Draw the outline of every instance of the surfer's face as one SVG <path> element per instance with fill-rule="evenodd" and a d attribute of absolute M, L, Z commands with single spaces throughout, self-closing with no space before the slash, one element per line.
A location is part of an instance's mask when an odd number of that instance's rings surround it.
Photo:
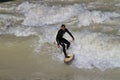
<path fill-rule="evenodd" d="M 62 28 L 60 29 L 65 30 L 65 27 L 63 26 L 60 27 Z"/>

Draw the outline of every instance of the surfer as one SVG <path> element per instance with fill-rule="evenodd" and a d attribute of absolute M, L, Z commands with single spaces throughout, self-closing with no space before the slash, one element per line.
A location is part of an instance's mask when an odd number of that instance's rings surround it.
<path fill-rule="evenodd" d="M 69 58 L 69 56 L 67 55 L 65 47 L 66 47 L 65 44 L 67 44 L 67 50 L 70 46 L 70 42 L 64 38 L 63 37 L 63 36 L 65 33 L 66 32 L 71 36 L 74 41 L 74 37 L 73 36 L 69 31 L 63 23 L 61 26 L 61 28 L 58 32 L 56 38 L 58 49 L 60 46 L 60 45 L 63 47 L 63 51 L 65 56 L 65 58 Z"/>

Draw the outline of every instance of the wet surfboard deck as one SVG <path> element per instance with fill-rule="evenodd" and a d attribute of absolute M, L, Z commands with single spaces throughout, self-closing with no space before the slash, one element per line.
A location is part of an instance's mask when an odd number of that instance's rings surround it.
<path fill-rule="evenodd" d="M 64 62 L 67 63 L 71 62 L 74 58 L 74 54 L 70 54 L 67 56 L 70 56 L 70 58 L 64 58 Z"/>

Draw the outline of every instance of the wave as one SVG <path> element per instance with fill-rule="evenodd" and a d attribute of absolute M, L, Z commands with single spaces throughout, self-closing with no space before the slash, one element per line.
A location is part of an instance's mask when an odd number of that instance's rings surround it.
<path fill-rule="evenodd" d="M 105 23 L 103 22 L 108 21 L 112 19 L 113 18 L 119 17 L 120 15 L 120 14 L 113 12 L 109 12 L 97 11 L 95 10 L 91 11 L 87 10 L 87 9 L 84 4 L 77 4 L 64 6 L 58 5 L 60 6 L 51 6 L 38 4 L 28 3 L 30 2 L 25 2 L 23 3 L 18 6 L 18 10 L 19 10 L 24 13 L 25 17 L 25 18 L 22 24 L 24 25 L 31 26 L 41 26 L 53 24 L 65 23 L 76 22 L 76 25 L 77 23 L 79 27 L 82 26 L 87 26 L 94 23 Z"/>
<path fill-rule="evenodd" d="M 120 38 L 118 37 L 111 36 L 105 35 L 101 33 L 91 33 L 87 32 L 81 33 L 79 31 L 79 35 L 78 33 L 74 33 L 74 34 L 77 39 L 76 39 L 74 43 L 73 41 L 70 49 L 70 50 L 66 51 L 69 53 L 73 52 L 74 55 L 75 53 L 75 60 L 73 60 L 72 66 L 79 68 L 91 69 L 96 68 L 101 70 L 102 71 L 103 71 L 107 69 L 113 69 L 119 67 L 120 67 L 120 54 L 119 56 L 120 49 L 119 51 L 120 45 Z M 64 55 L 58 54 L 58 52 L 54 54 L 55 56 L 55 60 L 56 58 L 59 59 L 61 61 L 63 61 L 64 57 Z"/>
<path fill-rule="evenodd" d="M 0 29 L 0 33 L 1 35 L 5 34 L 9 34 L 14 35 L 18 37 L 25 37 L 33 35 L 36 36 L 38 35 L 36 31 L 34 31 L 34 29 L 30 27 L 25 28 L 27 27 L 16 26 L 18 27 L 13 26 L 15 27 L 5 27 Z"/>

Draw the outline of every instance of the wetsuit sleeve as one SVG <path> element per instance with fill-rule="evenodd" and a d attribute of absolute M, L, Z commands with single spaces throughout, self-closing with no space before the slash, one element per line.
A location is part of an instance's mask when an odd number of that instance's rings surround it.
<path fill-rule="evenodd" d="M 60 45 L 60 42 L 58 38 L 56 36 L 57 45 Z"/>
<path fill-rule="evenodd" d="M 59 30 L 56 37 L 56 41 L 59 46 L 60 42 L 58 37 L 59 35 Z"/>
<path fill-rule="evenodd" d="M 66 29 L 66 32 L 74 39 L 73 35 L 70 33 L 68 29 Z"/>

